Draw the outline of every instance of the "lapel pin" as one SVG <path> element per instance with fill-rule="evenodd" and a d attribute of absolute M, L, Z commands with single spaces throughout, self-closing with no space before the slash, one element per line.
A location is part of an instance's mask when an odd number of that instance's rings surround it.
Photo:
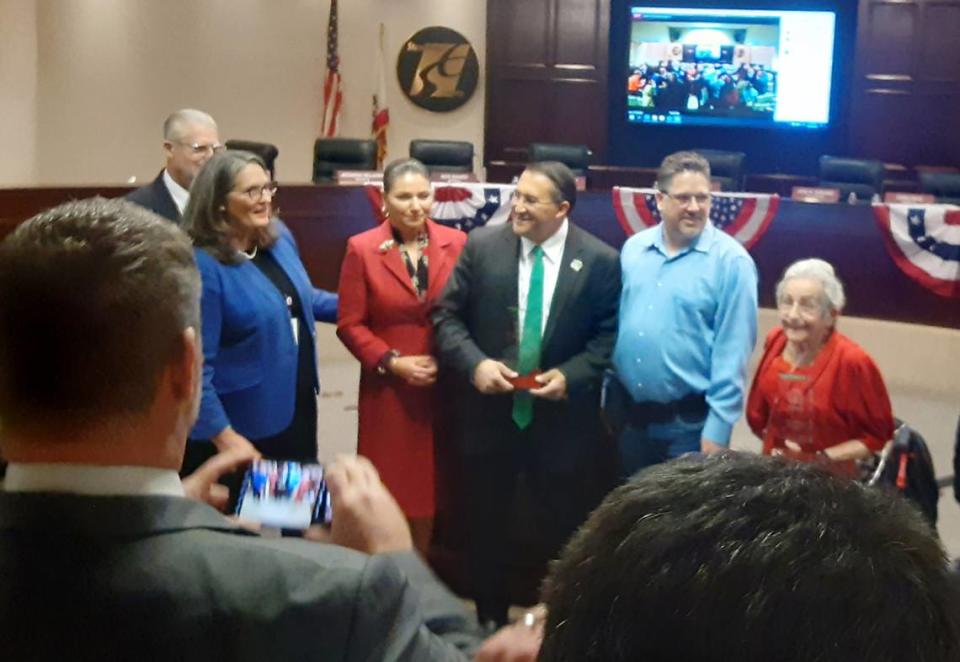
<path fill-rule="evenodd" d="M 583 262 L 579 259 L 573 259 L 570 264 L 570 268 L 576 272 L 579 272 L 583 266 Z"/>

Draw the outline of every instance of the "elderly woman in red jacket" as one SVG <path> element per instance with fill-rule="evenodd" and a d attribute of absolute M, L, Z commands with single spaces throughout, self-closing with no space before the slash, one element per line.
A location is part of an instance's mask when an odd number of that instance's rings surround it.
<path fill-rule="evenodd" d="M 836 322 L 845 302 L 843 289 L 830 264 L 820 259 L 805 259 L 789 266 L 777 286 L 776 295 L 781 326 L 774 328 L 766 338 L 764 352 L 748 398 L 746 416 L 751 429 L 763 441 L 764 453 L 786 455 L 800 460 L 824 463 L 839 473 L 855 475 L 854 461 L 880 450 L 892 435 L 894 426 L 889 398 L 879 370 L 866 352 L 836 329 Z"/>
<path fill-rule="evenodd" d="M 433 223 L 428 217 L 433 200 L 427 168 L 414 158 L 391 162 L 384 171 L 383 188 L 386 222 L 349 240 L 342 268 L 339 287 L 338 337 L 361 363 L 358 452 L 371 460 L 408 517 L 418 550 L 425 554 L 430 540 L 435 506 L 433 437 L 437 364 L 432 352 L 433 330 L 429 315 L 434 302 L 439 296 L 466 241 L 465 233 Z"/>

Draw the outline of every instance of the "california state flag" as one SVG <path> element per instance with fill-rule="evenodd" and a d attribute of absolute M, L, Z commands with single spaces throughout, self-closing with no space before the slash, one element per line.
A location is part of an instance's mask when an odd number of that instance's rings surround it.
<path fill-rule="evenodd" d="M 377 144 L 377 165 L 379 169 L 383 168 L 387 152 L 387 129 L 389 122 L 389 113 L 386 100 L 386 88 L 384 72 L 384 55 L 383 51 L 384 31 L 384 26 L 382 22 L 379 27 L 378 53 L 376 60 L 376 74 L 377 88 L 373 96 L 373 109 L 372 132 Z"/>

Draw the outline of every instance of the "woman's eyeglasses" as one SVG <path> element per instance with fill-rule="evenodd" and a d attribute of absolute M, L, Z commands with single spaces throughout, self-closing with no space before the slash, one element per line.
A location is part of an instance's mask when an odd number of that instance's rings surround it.
<path fill-rule="evenodd" d="M 278 189 L 278 186 L 276 182 L 269 182 L 266 184 L 258 186 L 253 186 L 243 190 L 231 192 L 242 194 L 248 197 L 251 201 L 256 202 L 261 201 L 266 193 L 270 194 L 271 199 L 274 197 Z"/>

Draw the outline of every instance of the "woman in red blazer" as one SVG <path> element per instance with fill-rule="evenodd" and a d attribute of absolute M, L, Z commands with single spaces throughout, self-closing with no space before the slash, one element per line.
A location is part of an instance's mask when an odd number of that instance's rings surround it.
<path fill-rule="evenodd" d="M 466 234 L 431 222 L 428 217 L 433 200 L 427 168 L 413 158 L 391 162 L 384 171 L 384 209 L 388 219 L 378 227 L 350 238 L 341 271 L 339 287 L 338 337 L 361 363 L 358 452 L 371 460 L 410 521 L 415 543 L 424 556 L 429 545 L 435 508 L 433 431 L 434 425 L 434 385 L 437 375 L 437 362 L 432 353 L 433 329 L 429 315 L 434 302 L 440 295 L 465 242 Z"/>

